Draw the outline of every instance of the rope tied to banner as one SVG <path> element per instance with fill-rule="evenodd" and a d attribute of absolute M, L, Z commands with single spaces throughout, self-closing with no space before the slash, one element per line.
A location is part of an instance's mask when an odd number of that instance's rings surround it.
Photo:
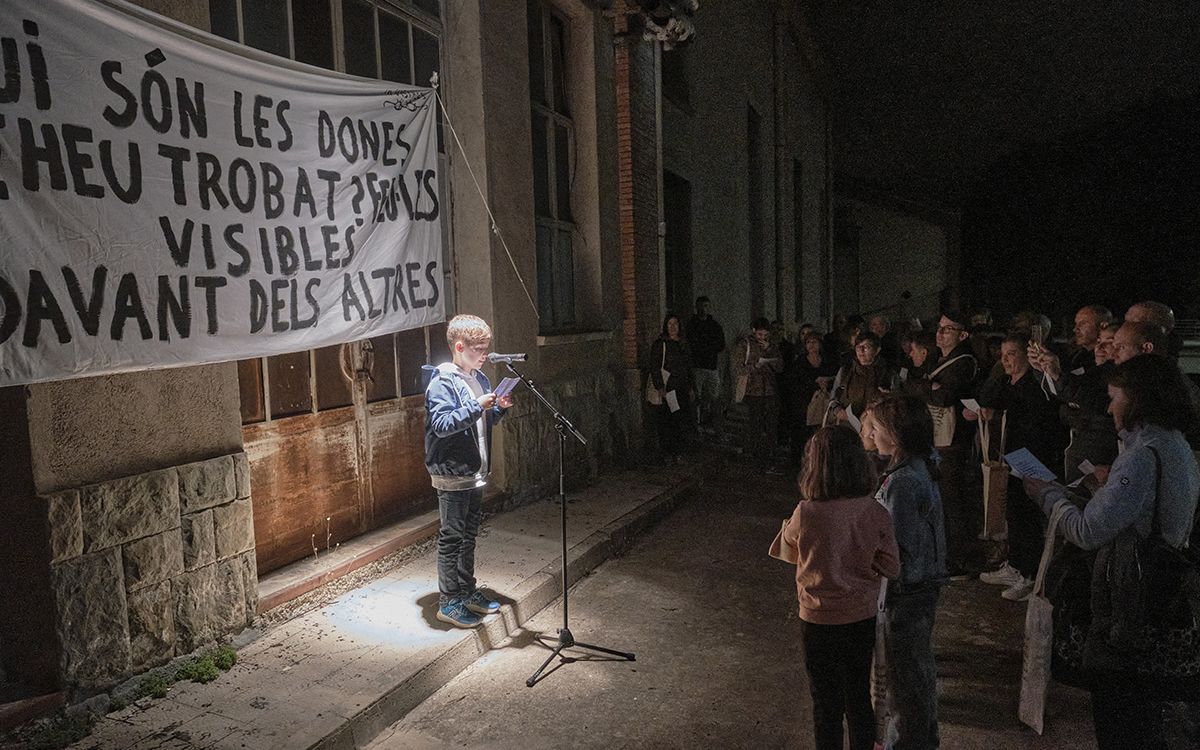
<path fill-rule="evenodd" d="M 462 157 L 488 215 L 492 231 L 499 239 L 506 255 L 523 290 L 530 304 L 535 317 L 540 318 L 537 306 L 520 272 L 510 251 L 489 203 L 483 191 L 473 168 L 471 162 L 453 125 L 447 109 L 440 93 L 438 73 L 434 72 L 431 77 L 430 83 L 447 126 L 450 130 L 458 150 Z"/>

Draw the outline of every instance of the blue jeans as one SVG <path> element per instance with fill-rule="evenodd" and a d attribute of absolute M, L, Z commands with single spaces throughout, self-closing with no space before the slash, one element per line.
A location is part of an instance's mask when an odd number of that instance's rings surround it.
<path fill-rule="evenodd" d="M 934 622 L 940 590 L 935 587 L 918 593 L 890 596 L 887 601 L 885 641 L 889 678 L 899 737 L 894 746 L 895 750 L 928 750 L 939 747 L 938 711 L 936 671 L 932 640 Z"/>
<path fill-rule="evenodd" d="M 438 490 L 440 525 L 437 543 L 437 561 L 440 604 L 444 605 L 451 599 L 469 597 L 475 590 L 474 563 L 476 539 L 482 516 L 483 487 L 457 491 Z"/>

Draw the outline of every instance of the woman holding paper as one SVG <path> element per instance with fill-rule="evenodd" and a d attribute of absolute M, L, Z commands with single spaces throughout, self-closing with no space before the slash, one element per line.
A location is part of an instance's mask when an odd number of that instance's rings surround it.
<path fill-rule="evenodd" d="M 893 396 L 878 402 L 867 411 L 874 427 L 873 436 L 880 454 L 889 460 L 875 499 L 891 512 L 900 555 L 900 576 L 888 584 L 885 615 L 885 647 L 891 704 L 899 736 L 894 748 L 937 748 L 939 743 L 936 667 L 932 642 L 934 621 L 941 588 L 947 577 L 945 533 L 941 500 L 933 459 L 933 422 L 925 403 L 918 398 Z"/>
<path fill-rule="evenodd" d="M 820 425 L 828 408 L 827 401 L 833 378 L 837 372 L 837 366 L 823 355 L 821 338 L 812 332 L 802 338 L 804 354 L 798 358 L 790 372 L 784 375 L 792 378 L 791 386 L 795 397 L 795 402 L 801 411 L 791 417 L 791 451 L 794 464 L 799 464 L 808 439 Z M 816 413 L 810 414 L 814 403 L 816 404 Z"/>
<path fill-rule="evenodd" d="M 1031 368 L 1027 357 L 1028 337 L 1021 333 L 1012 333 L 1001 344 L 1001 373 L 994 373 L 979 389 L 977 400 L 982 408 L 980 414 L 966 408 L 963 413 L 968 420 L 987 419 L 1005 411 L 1007 422 L 1007 453 L 1024 448 L 1049 469 L 1061 468 L 1061 457 L 1066 441 L 1063 427 L 1059 419 L 1060 402 Z M 984 581 L 1006 586 L 1001 595 L 1006 599 L 1023 602 L 1030 596 L 1043 546 L 1045 519 L 1035 504 L 1025 495 L 1019 478 L 1010 475 L 1007 490 L 1005 511 L 1008 530 L 1009 559 L 1000 570 L 987 575 Z"/>
<path fill-rule="evenodd" d="M 673 313 L 668 313 L 663 323 L 662 334 L 652 347 L 651 358 L 651 378 L 655 387 L 660 390 L 661 404 L 655 407 L 657 429 L 660 447 L 667 463 L 681 463 L 685 429 L 690 412 L 691 380 L 691 360 L 688 348 L 681 334 L 681 325 L 679 317 Z"/>
<path fill-rule="evenodd" d="M 854 361 L 843 366 L 838 372 L 833 387 L 833 398 L 838 404 L 837 417 L 839 421 L 848 421 L 848 409 L 859 419 L 868 406 L 880 399 L 896 387 L 898 381 L 895 374 L 880 356 L 881 346 L 879 336 L 869 331 L 859 334 L 854 343 Z"/>
<path fill-rule="evenodd" d="M 1108 379 L 1109 407 L 1124 447 L 1112 465 L 1107 480 L 1082 510 L 1069 504 L 1058 526 L 1066 540 L 1085 550 L 1097 550 L 1113 543 L 1122 532 L 1133 527 L 1141 540 L 1157 531 L 1163 541 L 1179 550 L 1190 543 L 1194 548 L 1197 533 L 1193 531 L 1200 485 L 1200 469 L 1183 434 L 1197 419 L 1184 378 L 1175 365 L 1165 357 L 1144 353 L 1116 366 Z M 1156 750 L 1167 747 L 1163 735 L 1164 686 L 1154 678 L 1140 673 L 1137 667 L 1146 654 L 1121 652 L 1125 665 L 1115 671 L 1096 674 L 1090 687 L 1096 739 L 1100 749 L 1133 747 Z M 1025 488 L 1047 514 L 1066 493 L 1060 484 L 1026 478 Z M 1092 609 L 1094 617 L 1105 600 L 1099 599 L 1093 582 Z"/>

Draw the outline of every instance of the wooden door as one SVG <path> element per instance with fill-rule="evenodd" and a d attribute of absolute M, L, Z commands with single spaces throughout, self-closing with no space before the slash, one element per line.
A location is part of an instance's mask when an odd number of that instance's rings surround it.
<path fill-rule="evenodd" d="M 420 365 L 449 358 L 444 343 L 445 323 L 342 345 L 239 362 L 244 443 L 250 464 L 259 575 L 330 548 L 374 528 L 434 506 L 435 501 L 424 465 L 424 400 Z"/>

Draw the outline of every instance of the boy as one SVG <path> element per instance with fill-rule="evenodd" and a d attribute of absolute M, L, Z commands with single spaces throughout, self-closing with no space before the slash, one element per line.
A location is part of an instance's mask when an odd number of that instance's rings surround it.
<path fill-rule="evenodd" d="M 426 465 L 439 499 L 440 524 L 437 562 L 440 597 L 437 618 L 457 627 L 470 628 L 481 624 L 483 615 L 498 613 L 500 605 L 477 590 L 474 569 L 475 542 L 482 515 L 481 501 L 490 470 L 489 460 L 491 428 L 512 404 L 511 396 L 497 397 L 481 367 L 486 362 L 492 334 L 486 322 L 473 315 L 457 315 L 448 323 L 447 341 L 452 353 L 452 362 L 424 368 L 430 378 L 426 391 L 427 418 L 425 432 Z"/>

